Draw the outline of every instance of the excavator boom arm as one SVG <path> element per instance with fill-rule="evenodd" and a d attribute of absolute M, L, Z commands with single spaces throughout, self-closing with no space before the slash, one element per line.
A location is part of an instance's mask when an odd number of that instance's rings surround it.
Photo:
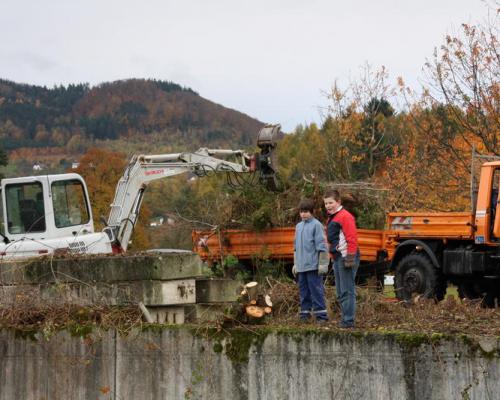
<path fill-rule="evenodd" d="M 118 183 L 106 228 L 115 240 L 114 247 L 120 251 L 126 251 L 131 235 L 139 214 L 145 189 L 148 183 L 155 180 L 166 178 L 188 172 L 203 174 L 210 172 L 228 172 L 245 173 L 252 172 L 256 169 L 251 167 L 251 156 L 240 150 L 211 150 L 204 148 L 192 153 L 181 153 L 158 155 L 146 155 L 134 156 Z M 213 155 L 238 156 L 238 163 L 214 157 Z"/>

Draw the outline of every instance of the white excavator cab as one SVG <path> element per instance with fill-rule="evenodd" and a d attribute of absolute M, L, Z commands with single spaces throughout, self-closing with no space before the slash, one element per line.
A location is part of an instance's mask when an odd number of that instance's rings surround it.
<path fill-rule="evenodd" d="M 93 237 L 94 226 L 87 188 L 83 178 L 79 175 L 74 173 L 3 179 L 1 183 L 0 232 L 0 259 L 7 259 L 40 255 L 52 253 L 57 250 L 66 250 L 73 253 L 88 252 L 89 241 L 102 238 Z"/>
<path fill-rule="evenodd" d="M 94 231 L 92 216 L 87 189 L 84 181 L 80 175 L 72 173 L 68 174 L 37 176 L 7 179 L 2 180 L 1 191 L 2 195 L 3 225 L 1 231 L 3 235 L 12 241 L 27 237 L 34 239 L 55 238 L 87 233 Z"/>

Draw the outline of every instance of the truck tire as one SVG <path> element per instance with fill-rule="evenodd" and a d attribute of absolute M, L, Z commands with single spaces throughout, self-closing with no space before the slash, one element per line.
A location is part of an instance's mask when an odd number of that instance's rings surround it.
<path fill-rule="evenodd" d="M 427 298 L 434 298 L 441 301 L 444 297 L 446 289 L 446 284 L 441 281 L 438 270 L 433 265 L 429 258 L 423 254 L 417 253 L 412 253 L 402 258 L 396 267 L 394 285 L 396 295 L 399 299 L 407 301 L 411 299 L 413 294 L 422 295 Z"/>

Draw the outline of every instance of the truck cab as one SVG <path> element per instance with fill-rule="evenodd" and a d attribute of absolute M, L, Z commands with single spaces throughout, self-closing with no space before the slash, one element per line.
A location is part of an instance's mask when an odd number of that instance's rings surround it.
<path fill-rule="evenodd" d="M 485 162 L 481 168 L 480 180 L 474 208 L 472 212 L 422 213 L 389 213 L 388 223 L 397 246 L 390 268 L 395 272 L 395 289 L 399 299 L 408 300 L 414 295 L 422 295 L 440 300 L 444 298 L 448 282 L 457 285 L 460 296 L 472 299 L 482 299 L 487 306 L 500 305 L 500 205 L 499 201 L 500 173 L 500 161 Z"/>
<path fill-rule="evenodd" d="M 481 169 L 480 181 L 475 212 L 475 243 L 493 246 L 500 245 L 500 205 L 499 201 L 500 175 L 500 161 L 484 163 Z"/>

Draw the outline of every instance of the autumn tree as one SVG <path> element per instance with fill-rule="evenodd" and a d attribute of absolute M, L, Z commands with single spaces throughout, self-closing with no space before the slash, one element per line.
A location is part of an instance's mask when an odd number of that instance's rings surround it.
<path fill-rule="evenodd" d="M 278 147 L 278 163 L 280 171 L 280 175 L 286 180 L 290 180 L 311 179 L 315 177 L 324 176 L 327 172 L 327 155 L 328 157 L 325 138 L 320 129 L 316 124 L 311 124 L 307 126 L 298 126 L 293 134 L 287 135 L 280 143 Z"/>
<path fill-rule="evenodd" d="M 399 140 L 395 111 L 388 100 L 394 91 L 387 83 L 388 74 L 384 67 L 374 72 L 369 65 L 365 65 L 358 81 L 351 82 L 347 88 L 343 89 L 335 82 L 327 96 L 330 101 L 327 111 L 328 115 L 322 130 L 323 134 L 326 138 L 326 145 L 329 168 L 334 169 L 329 173 L 330 179 L 341 179 L 349 181 L 363 180 L 371 178 L 390 153 Z"/>
<path fill-rule="evenodd" d="M 433 59 L 426 63 L 429 89 L 428 93 L 430 101 L 435 103 L 442 102 L 449 106 L 453 118 L 462 128 L 459 132 L 469 147 L 473 146 L 470 136 L 477 140 L 486 153 L 500 155 L 500 48 L 498 40 L 498 28 L 500 20 L 499 10 L 492 10 L 493 14 L 485 24 L 479 25 L 473 25 L 463 24 L 459 33 L 454 36 L 448 35 L 443 45 L 435 51 Z"/>

